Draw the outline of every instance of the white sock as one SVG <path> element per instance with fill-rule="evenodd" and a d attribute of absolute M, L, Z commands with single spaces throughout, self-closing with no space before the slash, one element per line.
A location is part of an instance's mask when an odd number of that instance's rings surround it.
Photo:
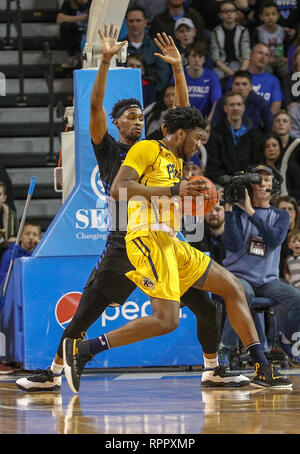
<path fill-rule="evenodd" d="M 65 366 L 55 363 L 54 359 L 50 367 L 51 371 L 55 374 L 60 374 L 62 371 L 64 367 Z"/>
<path fill-rule="evenodd" d="M 212 359 L 206 358 L 204 355 L 204 368 L 214 368 L 218 366 L 219 364 L 218 359 L 218 355 L 214 358 L 210 358 Z"/>

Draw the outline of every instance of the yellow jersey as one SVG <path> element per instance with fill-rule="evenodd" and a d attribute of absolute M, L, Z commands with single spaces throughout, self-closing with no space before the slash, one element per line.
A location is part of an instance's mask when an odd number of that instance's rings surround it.
<path fill-rule="evenodd" d="M 170 187 L 179 182 L 182 178 L 182 168 L 183 164 L 182 159 L 175 156 L 174 152 L 167 148 L 163 142 L 152 140 L 142 140 L 131 147 L 122 165 L 131 167 L 135 169 L 138 175 L 137 182 L 145 186 L 159 186 Z M 149 230 L 161 230 L 174 236 L 180 228 L 181 222 L 181 207 L 177 198 L 161 197 L 153 197 L 149 200 L 139 196 L 131 198 L 128 202 L 128 223 L 126 239 L 127 242 L 139 236 L 143 236 L 148 235 Z"/>

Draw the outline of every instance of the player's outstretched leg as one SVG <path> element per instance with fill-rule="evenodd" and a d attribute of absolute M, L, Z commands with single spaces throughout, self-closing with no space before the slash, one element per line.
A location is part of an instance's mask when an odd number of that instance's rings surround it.
<path fill-rule="evenodd" d="M 190 288 L 181 298 L 181 302 L 184 304 L 193 312 L 197 319 L 197 336 L 203 351 L 204 367 L 205 368 L 201 376 L 201 384 L 202 388 L 239 388 L 250 384 L 249 378 L 244 375 L 231 372 L 224 366 L 219 364 L 217 352 L 218 348 L 218 329 L 216 305 L 210 297 L 208 292 L 194 288 Z"/>
<path fill-rule="evenodd" d="M 19 378 L 16 382 L 16 386 L 23 391 L 29 392 L 34 391 L 57 391 L 61 390 L 63 366 L 63 355 L 62 348 L 63 342 L 66 337 L 73 339 L 79 337 L 83 338 L 86 331 L 100 316 L 104 311 L 111 301 L 90 285 L 89 286 L 89 280 L 83 291 L 77 311 L 69 324 L 64 331 L 59 344 L 54 361 L 52 363 L 47 369 L 36 369 L 30 376 Z M 94 275 L 92 271 L 91 276 Z"/>
<path fill-rule="evenodd" d="M 201 287 L 205 290 L 221 296 L 225 300 L 227 314 L 232 327 L 240 338 L 244 346 L 251 356 L 255 364 L 255 375 L 252 381 L 251 385 L 258 387 L 289 388 L 293 386 L 292 382 L 288 377 L 283 375 L 269 363 L 265 356 L 261 345 L 259 341 L 255 326 L 247 303 L 243 287 L 239 279 L 227 270 L 213 261 L 208 271 L 206 279 L 202 286 L 202 281 L 193 285 L 197 288 Z"/>

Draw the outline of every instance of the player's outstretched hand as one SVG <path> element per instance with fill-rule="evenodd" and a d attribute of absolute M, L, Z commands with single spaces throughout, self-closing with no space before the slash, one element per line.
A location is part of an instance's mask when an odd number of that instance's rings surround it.
<path fill-rule="evenodd" d="M 189 196 L 195 197 L 201 195 L 205 198 L 208 198 L 207 191 L 208 187 L 204 181 L 201 181 L 201 177 L 198 178 L 200 179 L 191 181 L 185 180 L 180 181 L 179 194 L 180 197 Z"/>
<path fill-rule="evenodd" d="M 158 53 L 154 53 L 154 55 L 158 57 L 162 60 L 171 65 L 174 65 L 180 63 L 181 65 L 181 56 L 171 36 L 167 36 L 167 35 L 164 31 L 162 34 L 158 33 L 154 39 L 155 42 L 159 48 L 161 50 L 162 54 Z"/>
<path fill-rule="evenodd" d="M 99 30 L 98 29 L 98 33 L 102 42 L 102 52 L 103 56 L 112 57 L 119 52 L 122 47 L 124 46 L 127 41 L 123 41 L 119 43 L 117 43 L 117 39 L 119 34 L 119 29 L 112 24 L 111 24 L 109 30 L 107 25 L 105 23 L 103 31 Z"/>

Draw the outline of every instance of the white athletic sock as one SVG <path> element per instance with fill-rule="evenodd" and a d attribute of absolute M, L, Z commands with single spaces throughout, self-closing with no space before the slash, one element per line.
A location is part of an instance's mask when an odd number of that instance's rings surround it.
<path fill-rule="evenodd" d="M 204 355 L 204 368 L 214 368 L 218 366 L 219 364 L 218 359 L 218 355 L 214 358 L 210 358 L 212 359 L 206 358 Z"/>
<path fill-rule="evenodd" d="M 51 371 L 55 374 L 60 374 L 62 371 L 64 367 L 65 366 L 55 363 L 54 359 L 50 367 Z"/>

